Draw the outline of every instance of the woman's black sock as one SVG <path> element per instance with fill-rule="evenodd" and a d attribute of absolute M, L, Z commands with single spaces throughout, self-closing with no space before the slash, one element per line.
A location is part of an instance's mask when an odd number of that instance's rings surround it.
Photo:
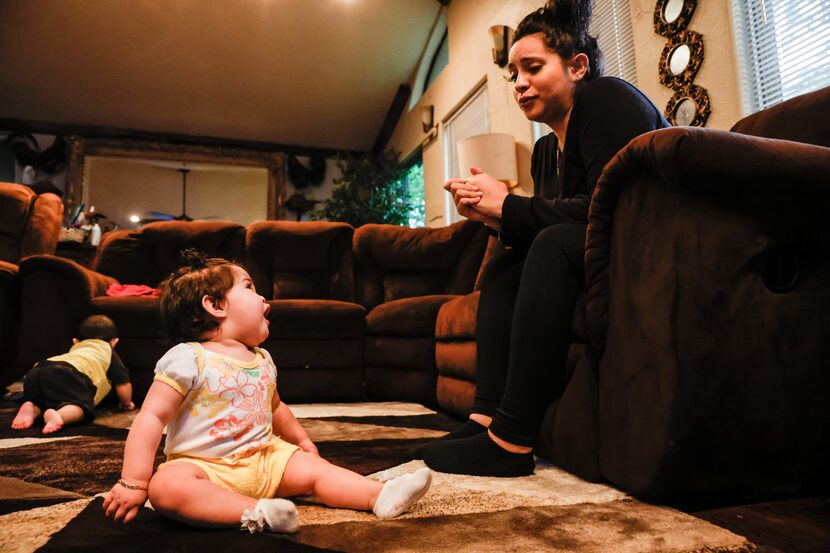
<path fill-rule="evenodd" d="M 480 424 L 472 420 L 468 420 L 443 436 L 436 438 L 425 444 L 419 445 L 409 449 L 403 454 L 402 461 L 406 461 L 414 459 L 423 459 L 423 448 L 436 443 L 467 438 L 484 432 L 488 429 Z"/>
<path fill-rule="evenodd" d="M 444 441 L 462 439 L 474 436 L 487 430 L 487 428 L 473 420 L 468 420 L 447 434 L 435 440 L 436 442 L 440 441 Z"/>
<path fill-rule="evenodd" d="M 535 466 L 534 458 L 532 453 L 521 454 L 509 452 L 502 448 L 491 439 L 487 433 L 480 433 L 469 438 L 433 443 L 421 447 L 422 458 L 431 469 L 441 472 L 482 476 L 509 477 L 526 476 L 533 473 Z"/>

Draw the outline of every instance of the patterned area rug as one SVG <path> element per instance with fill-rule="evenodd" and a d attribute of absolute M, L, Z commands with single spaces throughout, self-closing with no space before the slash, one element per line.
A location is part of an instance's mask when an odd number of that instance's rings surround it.
<path fill-rule="evenodd" d="M 540 460 L 533 476 L 509 479 L 470 477 L 436 473 L 431 491 L 409 512 L 393 521 L 379 521 L 369 513 L 327 508 L 311 498 L 296 498 L 303 525 L 295 536 L 250 534 L 237 530 L 204 530 L 171 521 L 146 508 L 127 526 L 106 520 L 102 508 L 102 496 L 119 476 L 123 443 L 134 415 L 103 411 L 93 424 L 66 429 L 54 437 L 43 437 L 38 428 L 15 432 L 8 428 L 17 406 L 0 403 L 0 552 L 45 551 L 133 551 L 236 552 L 243 548 L 258 551 L 302 552 L 313 551 L 453 552 L 558 551 L 593 552 L 748 552 L 757 549 L 744 538 L 712 524 L 670 508 L 642 503 L 608 486 L 587 483 Z M 325 458 L 381 481 L 422 467 L 422 461 L 400 462 L 404 452 L 453 428 L 458 422 L 417 405 L 396 403 L 291 406 Z"/>

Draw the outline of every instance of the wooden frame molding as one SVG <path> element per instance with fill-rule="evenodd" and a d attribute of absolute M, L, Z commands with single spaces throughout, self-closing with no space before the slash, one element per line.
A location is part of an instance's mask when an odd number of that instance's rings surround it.
<path fill-rule="evenodd" d="M 66 192 L 64 203 L 68 214 L 82 201 L 85 179 L 85 160 L 87 156 L 101 156 L 134 159 L 138 158 L 187 163 L 207 163 L 265 168 L 268 172 L 268 195 L 267 218 L 271 220 L 284 218 L 286 155 L 282 152 L 270 152 L 224 147 L 169 143 L 117 138 L 87 138 L 76 135 L 68 136 L 69 152 L 69 162 L 67 171 Z"/>

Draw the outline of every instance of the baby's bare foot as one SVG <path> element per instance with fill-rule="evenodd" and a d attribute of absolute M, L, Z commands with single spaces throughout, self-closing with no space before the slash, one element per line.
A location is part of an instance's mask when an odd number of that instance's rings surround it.
<path fill-rule="evenodd" d="M 44 413 L 44 418 L 45 424 L 43 428 L 43 434 L 48 434 L 53 433 L 59 430 L 63 427 L 64 423 L 63 419 L 57 411 L 53 409 L 47 409 Z"/>
<path fill-rule="evenodd" d="M 37 417 L 40 414 L 40 410 L 30 401 L 26 401 L 20 408 L 11 425 L 11 428 L 16 429 L 25 429 L 31 427 Z"/>

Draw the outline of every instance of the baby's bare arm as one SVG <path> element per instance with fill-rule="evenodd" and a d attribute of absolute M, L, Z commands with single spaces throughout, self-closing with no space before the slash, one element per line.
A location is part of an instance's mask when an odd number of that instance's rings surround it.
<path fill-rule="evenodd" d="M 147 490 L 152 473 L 155 455 L 159 445 L 164 427 L 171 419 L 183 400 L 183 396 L 166 384 L 154 381 L 148 393 L 141 410 L 132 425 L 126 442 L 121 477 L 126 486 L 118 483 L 114 485 L 104 502 L 105 513 L 118 521 L 128 522 L 135 517 L 140 507 L 147 500 Z"/>
<path fill-rule="evenodd" d="M 132 400 L 132 387 L 131 383 L 123 383 L 115 386 L 115 392 L 119 399 L 119 408 L 130 410 L 136 408 Z"/>
<path fill-rule="evenodd" d="M 317 448 L 310 439 L 306 431 L 296 419 L 288 406 L 281 402 L 276 390 L 272 402 L 272 424 L 275 434 L 280 436 L 284 440 L 297 445 L 303 450 L 311 454 L 319 455 Z"/>

